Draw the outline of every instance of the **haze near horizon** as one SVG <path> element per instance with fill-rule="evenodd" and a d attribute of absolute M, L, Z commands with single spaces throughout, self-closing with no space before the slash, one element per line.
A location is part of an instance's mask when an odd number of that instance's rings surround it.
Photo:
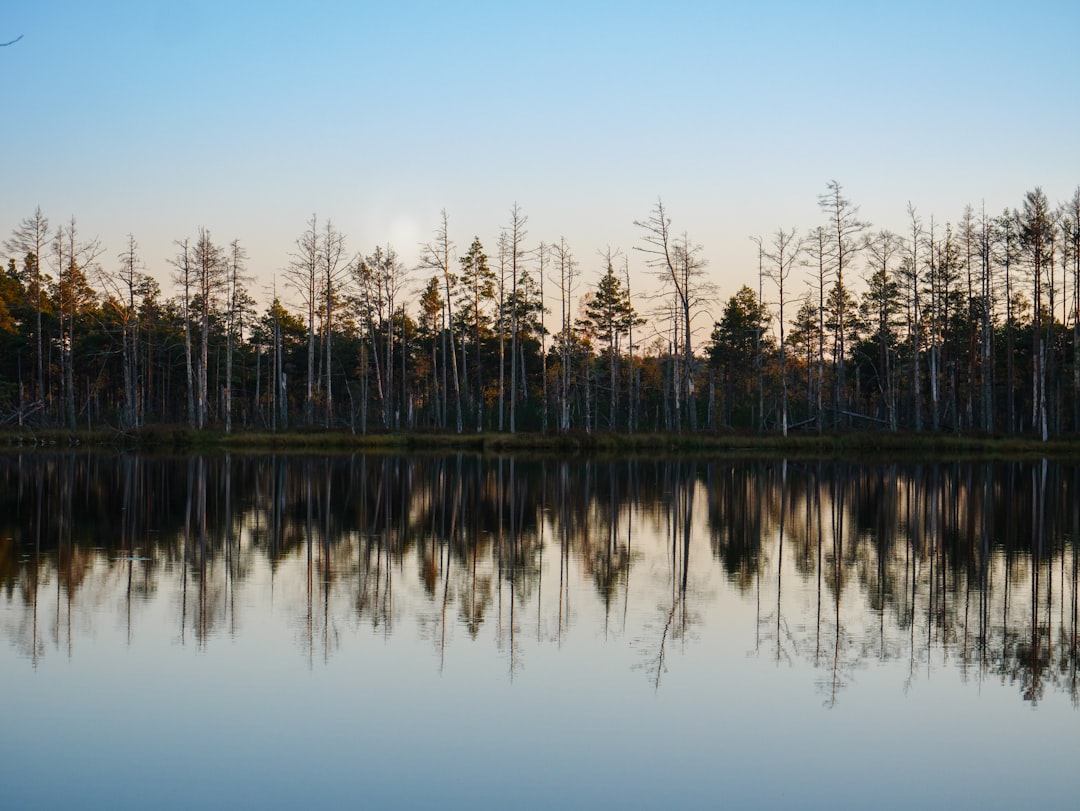
<path fill-rule="evenodd" d="M 515 201 L 529 218 L 529 242 L 568 240 L 589 286 L 603 269 L 597 252 L 610 246 L 627 252 L 641 287 L 649 286 L 635 226 L 662 196 L 677 231 L 700 243 L 722 300 L 756 275 L 756 248 L 747 237 L 794 226 L 804 231 L 822 221 L 816 198 L 834 178 L 873 226 L 902 230 L 907 202 L 941 222 L 958 220 L 966 203 L 991 213 L 1019 206 L 1025 191 L 1041 184 L 1052 203 L 1069 196 L 1080 178 L 1075 138 L 1079 116 L 1069 88 L 1078 64 L 1074 43 L 1080 9 L 1066 2 L 862 5 L 856 3 L 668 4 L 551 3 L 542 5 L 403 3 L 392 4 L 41 3 L 10 9 L 0 40 L 23 39 L 0 51 L 0 86 L 7 103 L 7 169 L 0 204 L 0 228 L 5 234 L 39 205 L 55 224 L 76 217 L 83 234 L 100 236 L 110 268 L 131 232 L 150 271 L 169 293 L 167 261 L 174 243 L 205 227 L 222 243 L 237 237 L 249 252 L 254 292 L 263 300 L 312 212 L 343 230 L 352 253 L 391 243 L 411 267 L 447 209 L 452 239 L 463 252 L 475 234 L 491 249 Z"/>

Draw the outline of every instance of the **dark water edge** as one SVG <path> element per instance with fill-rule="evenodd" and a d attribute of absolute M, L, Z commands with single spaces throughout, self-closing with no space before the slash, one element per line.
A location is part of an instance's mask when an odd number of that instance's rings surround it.
<path fill-rule="evenodd" d="M 840 458 L 887 461 L 893 459 L 1080 459 L 1080 438 L 1068 436 L 1043 442 L 1033 436 L 1004 436 L 877 432 L 825 433 L 792 432 L 787 438 L 773 434 L 722 432 L 628 434 L 607 432 L 538 433 L 377 431 L 361 434 L 342 429 L 301 429 L 277 432 L 239 430 L 229 433 L 219 429 L 194 430 L 183 426 L 164 425 L 128 430 L 113 429 L 87 430 L 0 428 L 0 445 L 10 448 L 133 450 L 189 452 L 290 452 L 352 453 L 361 451 L 506 453 L 655 454 L 789 457 L 803 460 Z"/>

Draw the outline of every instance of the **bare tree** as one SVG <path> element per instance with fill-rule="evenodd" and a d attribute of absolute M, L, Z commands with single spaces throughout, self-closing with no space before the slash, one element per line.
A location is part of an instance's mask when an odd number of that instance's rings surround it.
<path fill-rule="evenodd" d="M 553 247 L 558 273 L 558 281 L 560 293 L 561 340 L 560 399 L 559 430 L 565 432 L 570 429 L 570 402 L 569 395 L 573 337 L 573 322 L 571 308 L 571 297 L 575 288 L 575 279 L 577 275 L 577 267 L 565 239 L 561 238 L 559 244 Z"/>
<path fill-rule="evenodd" d="M 208 419 L 209 403 L 209 340 L 211 315 L 215 309 L 227 278 L 227 269 L 222 249 L 213 243 L 210 232 L 201 227 L 192 254 L 192 258 L 199 302 L 200 324 L 200 349 L 196 373 L 196 422 L 199 429 L 204 428 Z"/>
<path fill-rule="evenodd" d="M 1047 311 L 1043 303 L 1043 294 L 1047 286 L 1044 274 L 1052 274 L 1053 258 L 1053 237 L 1054 225 L 1048 202 L 1041 188 L 1037 187 L 1025 195 L 1020 221 L 1020 240 L 1028 256 L 1032 274 L 1033 300 L 1033 411 L 1032 420 L 1043 441 L 1048 439 L 1047 386 L 1047 335 L 1052 327 L 1053 317 L 1052 308 Z M 1052 303 L 1052 291 L 1049 295 Z"/>
<path fill-rule="evenodd" d="M 1060 220 L 1063 233 L 1064 255 L 1066 264 L 1071 266 L 1073 288 L 1072 292 L 1073 358 L 1073 431 L 1080 431 L 1080 185 L 1064 206 Z"/>
<path fill-rule="evenodd" d="M 938 243 L 936 223 L 932 214 L 926 240 L 926 287 L 928 291 L 929 299 L 925 322 L 928 345 L 927 371 L 929 388 L 931 427 L 935 433 L 939 430 L 940 410 L 940 375 L 941 357 L 940 346 L 942 322 L 940 255 L 941 249 Z"/>
<path fill-rule="evenodd" d="M 919 279 L 920 268 L 919 261 L 919 250 L 924 238 L 922 223 L 913 205 L 909 200 L 907 207 L 910 229 L 910 238 L 906 243 L 907 253 L 900 271 L 901 284 L 906 288 L 908 305 L 909 323 L 908 327 L 911 345 L 911 380 L 913 396 L 913 419 L 915 432 L 922 432 L 921 372 L 920 361 L 921 346 L 920 335 L 921 321 Z"/>
<path fill-rule="evenodd" d="M 674 306 L 673 341 L 678 352 L 679 320 L 682 328 L 682 363 L 674 367 L 675 421 L 676 430 L 681 430 L 682 422 L 680 394 L 685 393 L 692 429 L 696 429 L 696 402 L 693 378 L 694 363 L 693 348 L 693 320 L 699 308 L 714 297 L 714 287 L 704 277 L 705 260 L 700 256 L 701 246 L 691 242 L 685 233 L 679 238 L 674 237 L 671 230 L 671 221 L 660 198 L 648 218 L 633 223 L 642 230 L 643 245 L 635 247 L 646 255 L 648 263 L 665 287 L 672 293 Z"/>
<path fill-rule="evenodd" d="M 11 237 L 4 241 L 4 248 L 10 252 L 18 253 L 21 261 L 32 255 L 33 259 L 29 281 L 31 294 L 34 300 L 35 314 L 36 370 L 36 398 L 40 403 L 45 401 L 43 334 L 42 323 L 43 293 L 43 283 L 41 272 L 42 252 L 49 239 L 49 221 L 38 206 L 30 217 L 24 218 L 14 230 Z"/>
<path fill-rule="evenodd" d="M 951 327 L 950 310 L 953 301 L 960 262 L 958 247 L 953 237 L 951 225 L 947 222 L 943 234 L 939 240 L 935 219 L 931 216 L 927 238 L 926 265 L 929 306 L 926 312 L 926 332 L 928 339 L 928 375 L 930 390 L 931 427 L 935 432 L 939 430 L 942 417 L 951 414 L 955 424 L 956 420 L 956 408 L 947 407 L 943 411 L 942 398 L 943 380 L 951 382 L 948 335 Z M 955 388 L 950 385 L 945 392 L 947 398 L 954 398 Z M 946 406 L 953 405 L 950 399 L 946 399 Z"/>
<path fill-rule="evenodd" d="M 846 320 L 844 273 L 849 267 L 861 246 L 859 238 L 868 225 L 858 219 L 858 208 L 843 196 L 842 188 L 837 181 L 833 180 L 827 184 L 827 191 L 819 196 L 819 206 L 828 217 L 830 236 L 833 247 L 831 254 L 836 278 L 835 285 L 840 292 L 836 299 L 838 303 L 835 362 L 837 366 L 835 399 L 838 409 L 846 409 L 845 350 Z"/>
<path fill-rule="evenodd" d="M 505 323 L 507 296 L 506 291 L 506 277 L 510 245 L 509 239 L 505 230 L 500 232 L 498 240 L 498 258 L 499 264 L 498 285 L 497 329 L 499 337 L 499 373 L 498 396 L 498 431 L 503 431 L 505 408 L 504 404 L 505 386 L 505 346 L 506 330 Z"/>
<path fill-rule="evenodd" d="M 421 267 L 434 270 L 441 274 L 445 289 L 445 305 L 447 316 L 446 322 L 450 333 L 451 345 L 450 358 L 455 400 L 456 432 L 460 434 L 463 429 L 462 399 L 456 345 L 453 326 L 454 322 L 452 309 L 454 277 L 450 270 L 451 253 L 453 249 L 453 244 L 448 235 L 448 219 L 445 208 L 441 212 L 441 223 L 436 233 L 434 242 L 428 243 L 422 247 L 421 260 Z"/>
<path fill-rule="evenodd" d="M 815 389 L 816 399 L 815 411 L 818 433 L 822 432 L 825 426 L 824 403 L 825 375 L 825 304 L 827 284 L 832 275 L 828 234 L 823 227 L 817 226 L 810 234 L 806 242 L 807 264 L 813 272 L 811 285 L 817 296 L 816 313 L 817 322 L 816 329 L 817 352 L 816 357 L 817 376 Z"/>
<path fill-rule="evenodd" d="M 991 432 L 994 426 L 993 395 L 994 362 L 993 353 L 994 299 L 992 249 L 993 242 L 992 225 L 983 206 L 980 215 L 978 245 L 980 264 L 980 287 L 981 353 L 980 364 L 981 370 L 982 430 L 987 433 Z"/>
<path fill-rule="evenodd" d="M 322 308 L 324 313 L 325 401 L 325 425 L 328 429 L 333 424 L 334 414 L 332 376 L 333 362 L 332 358 L 334 314 L 341 299 L 339 289 L 348 272 L 348 266 L 345 260 L 345 236 L 333 226 L 332 221 L 328 219 L 322 232 L 318 253 L 320 263 Z"/>
<path fill-rule="evenodd" d="M 316 338 L 315 322 L 321 288 L 320 281 L 321 260 L 320 239 L 317 218 L 314 213 L 308 221 L 305 229 L 295 241 L 296 250 L 290 255 L 290 262 L 285 271 L 286 283 L 298 294 L 306 312 L 308 339 L 306 392 L 305 401 L 305 422 L 310 426 L 314 424 L 315 391 L 316 383 L 315 342 Z"/>
<path fill-rule="evenodd" d="M 195 428 L 195 409 L 193 355 L 191 332 L 191 303 L 195 282 L 189 240 L 185 239 L 174 243 L 181 251 L 171 262 L 175 270 L 173 280 L 180 287 L 184 337 L 187 419 L 189 428 Z"/>
<path fill-rule="evenodd" d="M 138 350 L 137 346 L 138 330 L 138 320 L 135 305 L 135 293 L 142 287 L 145 277 L 142 261 L 138 253 L 137 243 L 133 235 L 129 234 L 126 248 L 117 256 L 121 267 L 114 273 L 103 273 L 100 280 L 102 285 L 115 299 L 117 315 L 121 322 L 122 340 L 122 371 L 124 396 L 123 421 L 126 426 L 138 427 L 138 407 L 136 391 Z"/>
<path fill-rule="evenodd" d="M 539 314 L 542 370 L 542 418 L 541 422 L 542 432 L 546 434 L 548 429 L 548 383 L 546 340 L 547 330 L 545 324 L 545 315 L 547 311 L 545 306 L 544 291 L 545 262 L 550 251 L 550 247 L 541 242 L 537 251 L 539 267 Z"/>
<path fill-rule="evenodd" d="M 376 376 L 377 392 L 380 400 L 384 427 L 389 429 L 400 422 L 400 411 L 394 410 L 394 355 L 393 348 L 395 312 L 397 308 L 397 297 L 406 281 L 407 273 L 393 248 L 377 246 L 373 253 L 353 264 L 352 271 L 357 290 L 362 319 L 366 324 Z M 378 343 L 378 329 L 385 329 L 385 339 L 381 348 Z M 402 348 L 404 352 L 404 329 L 402 335 Z"/>
<path fill-rule="evenodd" d="M 512 434 L 516 431 L 516 410 L 518 386 L 517 363 L 519 336 L 519 315 L 521 310 L 518 289 L 519 276 L 524 258 L 524 242 L 527 235 L 526 226 L 528 219 L 521 211 L 520 206 L 515 202 L 511 208 L 510 221 L 506 229 L 511 275 L 511 289 L 510 296 L 512 303 L 510 315 L 511 341 L 511 379 L 509 421 L 509 429 Z"/>
<path fill-rule="evenodd" d="M 88 282 L 88 275 L 95 271 L 95 263 L 102 250 L 99 242 L 96 238 L 86 241 L 80 239 L 74 215 L 69 223 L 58 228 L 53 239 L 53 251 L 56 264 L 61 331 L 61 355 L 64 389 L 66 422 L 69 429 L 74 430 L 76 426 L 74 371 L 74 360 L 77 319 L 92 302 L 95 296 Z"/>
<path fill-rule="evenodd" d="M 241 310 L 246 294 L 244 283 L 248 278 L 245 273 L 246 251 L 235 238 L 230 244 L 227 266 L 226 294 L 227 304 L 225 392 L 224 390 L 225 425 L 227 434 L 232 431 L 233 375 L 234 343 L 238 338 L 242 344 L 242 335 L 236 335 Z"/>
<path fill-rule="evenodd" d="M 959 235 L 962 245 L 961 254 L 965 272 L 966 283 L 965 316 L 968 334 L 964 399 L 964 409 L 965 427 L 969 429 L 975 426 L 976 361 L 978 354 L 976 350 L 978 338 L 979 322 L 975 315 L 979 302 L 975 294 L 975 262 L 978 249 L 978 236 L 973 207 L 969 204 L 965 206 L 959 224 Z"/>
<path fill-rule="evenodd" d="M 771 244 L 771 250 L 764 255 L 770 263 L 765 275 L 777 285 L 778 295 L 779 347 L 780 371 L 782 390 L 781 413 L 781 434 L 786 437 L 788 433 L 789 419 L 785 329 L 786 284 L 792 270 L 801 253 L 802 247 L 797 235 L 797 230 L 793 227 L 786 232 L 782 227 L 774 233 Z M 760 338 L 758 352 L 760 356 Z M 759 292 L 759 307 L 761 306 Z"/>
<path fill-rule="evenodd" d="M 764 369 L 762 351 L 763 325 L 759 324 L 754 335 L 754 363 L 757 380 L 758 400 L 756 425 L 759 432 L 764 431 L 765 418 L 764 411 Z M 749 238 L 756 244 L 758 256 L 758 273 L 757 310 L 763 314 L 765 311 L 763 298 L 764 264 L 765 253 L 763 240 L 761 236 L 753 236 Z"/>

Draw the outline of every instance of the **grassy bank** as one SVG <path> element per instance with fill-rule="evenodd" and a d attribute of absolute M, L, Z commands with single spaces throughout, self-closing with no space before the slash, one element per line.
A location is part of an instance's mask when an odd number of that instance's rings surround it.
<path fill-rule="evenodd" d="M 172 451 L 240 451 L 341 452 L 364 451 L 403 452 L 546 453 L 654 454 L 850 458 L 950 459 L 961 458 L 1080 458 L 1080 438 L 1073 437 L 1044 443 L 1033 438 L 861 432 L 841 434 L 802 434 L 789 436 L 706 433 L 686 434 L 611 434 L 465 433 L 461 434 L 421 432 L 353 434 L 347 431 L 303 430 L 276 433 L 242 431 L 227 433 L 217 430 L 195 431 L 179 426 L 157 426 L 126 432 L 111 430 L 85 431 L 9 429 L 0 434 L 0 444 L 6 447 L 103 448 Z"/>

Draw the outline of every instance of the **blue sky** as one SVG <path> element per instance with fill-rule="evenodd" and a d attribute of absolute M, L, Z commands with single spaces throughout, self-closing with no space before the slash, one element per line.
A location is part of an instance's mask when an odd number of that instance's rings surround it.
<path fill-rule="evenodd" d="M 1074 2 L 873 4 L 867 3 L 444 3 L 54 2 L 10 5 L 0 19 L 0 39 L 24 38 L 0 52 L 3 172 L 0 178 L 0 232 L 4 235 L 39 204 L 55 225 L 75 215 L 84 234 L 100 236 L 110 266 L 130 231 L 139 241 L 148 269 L 166 283 L 172 243 L 205 226 L 223 244 L 237 237 L 248 248 L 260 300 L 311 213 L 332 218 L 358 252 L 389 242 L 412 264 L 446 208 L 453 238 L 462 251 L 477 234 L 490 252 L 515 200 L 529 217 L 529 242 L 568 240 L 589 283 L 602 269 L 597 251 L 609 245 L 626 251 L 647 288 L 634 220 L 645 218 L 661 195 L 678 231 L 700 243 L 724 299 L 756 274 L 756 249 L 747 237 L 794 225 L 804 231 L 822 222 L 816 196 L 835 178 L 874 226 L 902 230 L 909 199 L 925 217 L 956 221 L 966 203 L 993 212 L 1020 205 L 1024 191 L 1041 184 L 1052 201 L 1063 200 L 1080 184 L 1080 105 L 1078 101 L 1080 6 Z"/>

